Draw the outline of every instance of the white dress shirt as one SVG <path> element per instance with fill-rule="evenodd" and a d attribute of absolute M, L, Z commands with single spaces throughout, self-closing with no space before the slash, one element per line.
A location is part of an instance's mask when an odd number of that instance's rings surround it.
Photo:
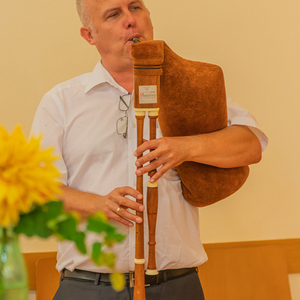
<path fill-rule="evenodd" d="M 136 159 L 133 154 L 136 148 L 136 125 L 132 99 L 129 111 L 128 135 L 126 139 L 116 133 L 116 121 L 125 114 L 118 109 L 119 101 L 119 96 L 128 93 L 125 89 L 119 86 L 99 61 L 93 71 L 57 85 L 44 96 L 37 110 L 32 127 L 32 133 L 38 134 L 43 132 L 43 146 L 47 147 L 54 146 L 56 153 L 62 158 L 57 161 L 57 165 L 62 175 L 62 182 L 72 188 L 101 195 L 106 195 L 116 188 L 123 186 L 129 186 L 136 188 L 135 164 Z M 156 230 L 156 257 L 158 270 L 183 268 L 199 266 L 206 261 L 207 257 L 199 237 L 199 228 L 198 209 L 185 201 L 182 195 L 180 179 L 175 169 L 171 169 L 158 181 L 159 199 Z M 80 269 L 98 272 L 112 272 L 106 267 L 99 267 L 92 263 L 88 257 L 80 254 L 72 242 L 66 241 L 59 243 L 57 268 L 60 272 L 64 268 L 71 270 Z M 135 227 L 130 228 L 119 223 L 113 222 L 126 237 L 123 242 L 114 246 L 113 250 L 116 254 L 116 269 L 121 272 L 134 271 L 135 243 Z M 255 119 L 247 112 L 228 99 L 228 125 L 240 124 L 249 126 L 260 140 L 263 150 L 267 144 L 267 138 L 259 129 Z M 148 238 L 147 213 L 144 214 L 145 250 L 146 265 L 148 260 Z M 144 138 L 148 139 L 148 124 L 146 117 Z M 97 235 L 90 234 L 87 243 L 97 240 Z M 147 176 L 144 176 L 144 191 L 146 191 Z M 158 137 L 162 135 L 158 127 Z M 143 202 L 146 208 L 146 196 Z"/>

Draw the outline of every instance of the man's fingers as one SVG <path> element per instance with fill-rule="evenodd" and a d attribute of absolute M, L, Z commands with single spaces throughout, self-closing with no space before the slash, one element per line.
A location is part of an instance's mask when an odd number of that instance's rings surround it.
<path fill-rule="evenodd" d="M 123 207 L 118 207 L 116 211 L 116 213 L 119 217 L 131 220 L 138 223 L 142 223 L 142 219 L 141 218 L 136 216 L 136 215 L 129 212 Z"/>
<path fill-rule="evenodd" d="M 135 172 L 137 176 L 140 176 L 149 172 L 158 168 L 162 166 L 164 162 L 162 162 L 164 161 L 160 158 L 153 161 L 149 164 L 136 170 L 136 172 Z"/>
<path fill-rule="evenodd" d="M 119 216 L 111 210 L 110 209 L 106 212 L 105 213 L 108 218 L 109 219 L 114 220 L 118 222 L 127 226 L 132 227 L 134 226 L 134 224 L 128 220 Z"/>
<path fill-rule="evenodd" d="M 159 143 L 159 139 L 153 139 L 155 140 L 146 141 L 142 142 L 144 143 L 138 147 L 134 153 L 134 156 L 138 157 L 138 156 L 142 155 L 145 151 L 155 149 L 158 147 Z"/>
<path fill-rule="evenodd" d="M 125 225 L 128 226 L 132 227 L 133 225 L 133 223 L 131 222 L 138 223 L 142 223 L 142 219 L 134 214 L 127 211 L 124 207 L 120 206 L 118 207 L 114 205 L 110 206 L 108 206 L 110 205 L 106 206 L 105 211 L 104 211 L 106 215 L 109 219 L 112 219 Z"/>
<path fill-rule="evenodd" d="M 132 227 L 134 222 L 138 223 L 142 223 L 142 219 L 139 217 L 137 217 L 135 213 L 132 213 L 127 210 L 128 208 L 137 211 L 144 211 L 144 206 L 139 203 L 128 198 L 128 196 L 138 199 L 142 199 L 142 194 L 136 190 L 130 187 L 121 187 L 117 188 L 107 195 L 107 200 L 105 205 L 104 212 L 109 219 L 112 219 L 125 225 Z"/>
<path fill-rule="evenodd" d="M 165 166 L 163 166 L 151 177 L 149 181 L 152 183 L 154 183 L 155 182 L 167 172 L 169 168 L 164 165 Z"/>
<path fill-rule="evenodd" d="M 143 165 L 148 162 L 154 161 L 157 157 L 161 156 L 161 153 L 159 151 L 155 150 L 154 150 L 150 152 L 144 156 L 143 156 L 136 160 L 135 164 L 137 167 L 141 167 Z"/>
<path fill-rule="evenodd" d="M 143 195 L 139 192 L 136 190 L 132 188 L 127 186 L 128 187 L 122 187 L 118 188 L 113 191 L 114 192 L 120 195 L 121 196 L 131 196 L 135 198 L 136 199 L 142 199 Z"/>
<path fill-rule="evenodd" d="M 113 209 L 112 203 L 116 203 L 119 206 L 121 206 L 133 209 L 133 210 L 142 211 L 144 210 L 144 206 L 128 198 L 127 196 L 130 196 L 138 200 L 142 200 L 143 196 L 141 193 L 134 189 L 130 187 L 120 187 L 122 188 L 117 188 L 111 192 L 108 196 L 109 201 L 111 209 Z"/>

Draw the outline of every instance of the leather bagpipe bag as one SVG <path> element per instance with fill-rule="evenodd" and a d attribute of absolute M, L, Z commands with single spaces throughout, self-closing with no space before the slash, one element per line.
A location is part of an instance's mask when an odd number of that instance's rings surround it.
<path fill-rule="evenodd" d="M 226 96 L 224 80 L 222 69 L 216 65 L 183 59 L 172 51 L 163 41 L 148 41 L 132 45 L 132 54 L 135 66 L 147 66 L 149 65 L 162 66 L 162 74 L 160 78 L 159 111 L 159 122 L 162 133 L 164 137 L 187 136 L 213 132 L 227 127 L 227 113 Z M 181 179 L 182 190 L 184 198 L 194 206 L 203 207 L 224 199 L 238 190 L 245 182 L 249 174 L 249 167 L 247 166 L 232 168 L 221 168 L 194 162 L 187 161 L 176 167 L 178 173 Z"/>

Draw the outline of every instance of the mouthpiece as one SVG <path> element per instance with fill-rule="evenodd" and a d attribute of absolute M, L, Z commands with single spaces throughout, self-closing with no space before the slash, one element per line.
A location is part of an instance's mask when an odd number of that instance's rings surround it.
<path fill-rule="evenodd" d="M 133 38 L 133 42 L 136 43 L 142 42 L 138 39 L 140 38 Z"/>

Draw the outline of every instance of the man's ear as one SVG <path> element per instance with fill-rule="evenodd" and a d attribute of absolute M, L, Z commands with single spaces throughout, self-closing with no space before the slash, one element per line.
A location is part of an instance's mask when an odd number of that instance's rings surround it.
<path fill-rule="evenodd" d="M 80 33 L 83 38 L 91 45 L 95 45 L 95 43 L 92 31 L 91 30 L 89 27 L 81 27 L 80 29 Z"/>

